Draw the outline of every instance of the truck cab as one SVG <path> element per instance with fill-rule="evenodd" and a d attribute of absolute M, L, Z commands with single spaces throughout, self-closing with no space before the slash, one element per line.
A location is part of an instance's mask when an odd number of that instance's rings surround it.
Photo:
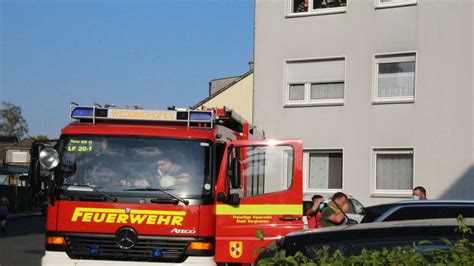
<path fill-rule="evenodd" d="M 46 148 L 41 151 L 38 162 L 51 171 L 51 179 L 45 243 L 46 253 L 42 260 L 43 265 L 133 265 L 143 262 L 165 265 L 177 264 L 212 265 L 221 262 L 241 263 L 254 261 L 253 250 L 288 232 L 302 228 L 301 219 L 301 144 L 297 141 L 251 141 L 253 128 L 227 108 L 201 111 L 189 110 L 171 110 L 163 111 L 109 107 L 72 105 L 70 114 L 73 121 L 63 129 L 59 140 L 54 148 Z M 256 236 L 257 231 L 266 235 L 261 237 Z"/>

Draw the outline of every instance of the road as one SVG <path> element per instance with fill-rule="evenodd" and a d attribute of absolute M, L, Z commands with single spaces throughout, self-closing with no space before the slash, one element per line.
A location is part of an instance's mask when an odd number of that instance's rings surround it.
<path fill-rule="evenodd" d="M 7 232 L 0 232 L 0 266 L 29 265 L 33 266 L 40 265 L 42 257 L 44 253 L 44 242 L 45 220 L 44 216 L 36 215 L 32 216 L 9 218 L 7 221 Z"/>

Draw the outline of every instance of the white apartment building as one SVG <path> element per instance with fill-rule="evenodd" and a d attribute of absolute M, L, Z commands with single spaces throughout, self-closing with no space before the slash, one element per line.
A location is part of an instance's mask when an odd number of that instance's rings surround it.
<path fill-rule="evenodd" d="M 305 198 L 317 194 L 330 195 L 341 190 L 367 205 L 410 198 L 412 188 L 419 185 L 426 187 L 430 199 L 474 199 L 474 89 L 473 85 L 474 37 L 473 27 L 474 1 L 468 0 L 308 0 L 255 0 L 255 53 L 253 113 L 253 123 L 265 131 L 266 137 L 302 139 L 304 144 L 304 180 Z"/>

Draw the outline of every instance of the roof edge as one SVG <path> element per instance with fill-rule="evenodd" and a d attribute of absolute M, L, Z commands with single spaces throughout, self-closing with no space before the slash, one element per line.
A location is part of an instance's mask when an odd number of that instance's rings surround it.
<path fill-rule="evenodd" d="M 240 76 L 239 78 L 228 84 L 224 87 L 216 91 L 215 93 L 208 97 L 202 100 L 196 104 L 191 107 L 191 109 L 195 109 L 206 102 L 212 99 L 226 90 L 242 80 L 254 72 L 254 70 L 252 69 L 248 71 Z"/>

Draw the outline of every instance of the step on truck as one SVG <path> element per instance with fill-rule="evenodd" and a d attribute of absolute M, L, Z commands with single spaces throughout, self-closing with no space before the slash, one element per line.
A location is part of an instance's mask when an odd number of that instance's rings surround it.
<path fill-rule="evenodd" d="M 292 231 L 303 229 L 302 216 L 302 144 L 297 140 L 279 140 L 265 139 L 247 122 L 230 109 L 188 110 L 172 108 L 164 111 L 136 108 L 119 108 L 111 106 L 82 106 L 72 103 L 70 112 L 71 122 L 62 129 L 59 140 L 54 147 L 37 144 L 33 152 L 31 174 L 37 180 L 44 170 L 49 170 L 50 178 L 44 254 L 42 265 L 184 265 L 217 265 L 253 263 L 260 248 Z"/>

